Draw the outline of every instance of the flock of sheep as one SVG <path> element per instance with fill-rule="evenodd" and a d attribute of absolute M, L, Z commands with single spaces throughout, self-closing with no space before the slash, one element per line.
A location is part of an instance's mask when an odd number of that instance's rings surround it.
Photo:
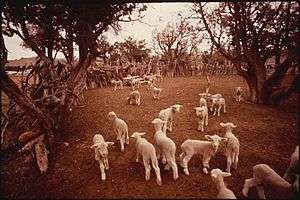
<path fill-rule="evenodd" d="M 236 198 L 235 194 L 226 186 L 223 179 L 231 175 L 230 171 L 232 167 L 237 171 L 240 148 L 240 144 L 238 138 L 234 135 L 233 130 L 237 127 L 233 122 L 219 123 L 225 130 L 222 135 L 204 135 L 205 140 L 195 140 L 187 139 L 181 145 L 181 153 L 179 157 L 180 165 L 183 169 L 185 175 L 189 175 L 188 163 L 193 156 L 197 154 L 202 156 L 203 173 L 209 174 L 217 186 L 218 190 L 217 198 Z M 147 182 L 150 178 L 151 165 L 155 172 L 157 185 L 162 185 L 162 180 L 158 163 L 159 159 L 165 165 L 163 169 L 167 170 L 172 169 L 174 181 L 179 178 L 178 169 L 175 156 L 176 150 L 176 146 L 173 140 L 169 137 L 167 133 L 172 131 L 172 126 L 174 115 L 179 112 L 183 105 L 175 104 L 159 112 L 157 117 L 153 119 L 152 123 L 155 131 L 154 138 L 154 145 L 142 137 L 146 132 L 134 132 L 130 137 L 136 139 L 136 162 L 142 157 L 145 170 L 145 178 Z M 266 198 L 264 192 L 264 187 L 268 187 L 280 192 L 284 195 L 293 194 L 298 192 L 298 173 L 299 147 L 297 146 L 291 157 L 291 162 L 283 178 L 278 175 L 272 168 L 265 164 L 258 164 L 253 167 L 253 177 L 245 180 L 242 193 L 246 198 L 250 188 L 256 187 L 258 192 L 259 198 Z M 203 132 L 208 123 L 209 110 L 214 115 L 220 115 L 221 108 L 226 113 L 226 107 L 225 98 L 220 94 L 210 94 L 207 92 L 199 94 L 200 98 L 199 107 L 195 107 L 196 115 L 198 119 L 198 130 Z M 93 145 L 90 147 L 95 150 L 95 160 L 99 162 L 102 180 L 106 180 L 105 170 L 109 169 L 108 158 L 108 147 L 115 143 L 105 141 L 101 134 L 96 134 L 93 138 Z M 141 96 L 138 90 L 141 83 L 148 83 L 154 99 L 159 99 L 162 89 L 154 86 L 154 81 L 158 79 L 156 75 L 144 76 L 144 80 L 131 78 L 132 91 L 127 99 L 128 103 L 140 106 L 141 100 Z M 125 121 L 119 118 L 114 111 L 108 113 L 108 120 L 112 122 L 117 138 L 120 142 L 121 152 L 124 152 L 125 145 L 129 145 L 128 127 Z M 227 162 L 227 169 L 223 171 L 217 168 L 213 169 L 209 172 L 209 161 L 214 157 L 217 152 L 221 152 L 226 156 Z M 241 87 L 234 88 L 234 97 L 236 101 L 241 101 L 243 92 Z M 114 90 L 123 88 L 123 81 L 111 81 L 115 85 Z"/>

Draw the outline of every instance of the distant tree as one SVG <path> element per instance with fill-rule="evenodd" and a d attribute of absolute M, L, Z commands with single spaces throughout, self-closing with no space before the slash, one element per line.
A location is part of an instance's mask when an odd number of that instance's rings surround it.
<path fill-rule="evenodd" d="M 246 80 L 251 94 L 250 97 L 251 102 L 269 104 L 279 104 L 294 91 L 299 91 L 299 75 L 295 75 L 294 79 L 289 86 L 283 86 L 282 82 L 287 73 L 288 69 L 299 67 L 299 2 L 288 1 L 290 2 L 237 2 L 233 3 L 229 2 L 224 3 L 220 3 L 214 8 L 208 8 L 202 3 L 195 3 L 193 9 L 199 18 L 202 25 L 204 25 L 213 45 L 223 56 L 234 64 L 238 74 Z M 275 69 L 274 73 L 267 77 L 266 70 L 266 63 L 268 59 L 275 56 Z"/>

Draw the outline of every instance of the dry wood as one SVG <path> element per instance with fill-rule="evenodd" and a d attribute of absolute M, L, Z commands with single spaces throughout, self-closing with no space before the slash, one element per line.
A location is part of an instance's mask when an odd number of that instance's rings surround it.
<path fill-rule="evenodd" d="M 31 150 L 33 146 L 37 143 L 41 141 L 43 141 L 44 137 L 44 134 L 41 135 L 27 143 L 24 147 L 23 145 L 23 148 L 18 151 L 20 153 Z"/>
<path fill-rule="evenodd" d="M 41 173 L 43 173 L 47 171 L 48 167 L 48 155 L 49 151 L 46 148 L 45 143 L 44 145 L 43 141 L 39 140 L 35 145 L 36 161 Z"/>

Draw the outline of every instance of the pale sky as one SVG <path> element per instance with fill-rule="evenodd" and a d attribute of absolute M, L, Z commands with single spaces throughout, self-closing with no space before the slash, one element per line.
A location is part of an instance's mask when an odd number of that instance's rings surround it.
<path fill-rule="evenodd" d="M 162 29 L 168 22 L 175 23 L 179 20 L 178 14 L 179 12 L 184 16 L 191 16 L 190 8 L 192 5 L 192 3 L 149 3 L 145 5 L 149 8 L 142 14 L 146 16 L 141 20 L 145 23 L 137 22 L 127 22 L 121 23 L 122 30 L 116 35 L 114 31 L 110 30 L 104 34 L 108 39 L 111 44 L 117 41 L 122 41 L 130 36 L 135 39 L 140 40 L 145 39 L 147 44 L 149 48 L 152 48 L 152 32 L 156 29 Z M 20 46 L 21 40 L 16 36 L 10 38 L 4 37 L 6 46 L 8 50 L 8 59 L 19 59 L 23 57 L 32 57 L 37 55 L 29 49 L 25 49 Z M 207 43 L 200 44 L 200 49 L 208 49 Z M 61 55 L 56 57 L 63 57 Z M 75 56 L 79 53 L 77 52 Z"/>

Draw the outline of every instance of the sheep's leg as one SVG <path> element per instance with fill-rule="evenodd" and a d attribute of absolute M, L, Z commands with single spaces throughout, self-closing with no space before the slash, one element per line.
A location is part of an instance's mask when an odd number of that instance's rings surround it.
<path fill-rule="evenodd" d="M 124 152 L 124 138 L 123 137 L 121 138 L 120 139 L 121 152 Z"/>
<path fill-rule="evenodd" d="M 158 166 L 158 162 L 156 158 L 152 160 L 152 166 L 155 172 L 156 176 L 156 181 L 158 185 L 162 185 L 162 182 L 160 172 L 160 168 Z"/>
<path fill-rule="evenodd" d="M 226 104 L 224 102 L 223 109 L 224 109 L 224 113 L 226 113 Z"/>
<path fill-rule="evenodd" d="M 183 152 L 179 155 L 180 164 L 183 168 L 184 165 L 183 164 L 183 159 L 185 155 L 185 153 Z"/>
<path fill-rule="evenodd" d="M 227 158 L 227 165 L 226 172 L 230 173 L 230 171 L 232 163 L 232 159 L 230 155 L 228 155 Z"/>
<path fill-rule="evenodd" d="M 171 166 L 173 173 L 173 178 L 175 181 L 178 177 L 178 169 L 176 163 L 175 158 L 172 158 L 168 160 L 168 166 Z"/>
<path fill-rule="evenodd" d="M 125 142 L 128 146 L 129 142 L 128 130 L 126 130 L 126 131 L 125 135 L 126 133 L 125 138 L 126 136 Z"/>
<path fill-rule="evenodd" d="M 217 111 L 218 110 L 214 108 L 213 116 L 214 115 L 215 116 Z"/>
<path fill-rule="evenodd" d="M 206 113 L 205 118 L 205 123 L 207 127 L 208 125 L 208 115 Z"/>
<path fill-rule="evenodd" d="M 149 162 L 150 161 L 143 158 L 143 161 L 145 169 L 145 179 L 146 181 L 150 180 L 150 177 L 151 167 Z"/>
<path fill-rule="evenodd" d="M 136 162 L 139 162 L 139 154 L 137 150 L 136 155 Z"/>
<path fill-rule="evenodd" d="M 187 175 L 189 175 L 188 167 L 188 163 L 192 156 L 193 155 L 186 155 L 183 159 L 183 163 L 184 173 Z"/>
<path fill-rule="evenodd" d="M 208 169 L 210 168 L 209 164 L 211 157 L 209 156 L 203 156 L 202 162 L 203 164 L 203 172 L 206 174 L 208 174 Z"/>
<path fill-rule="evenodd" d="M 217 110 L 218 116 L 220 116 L 221 105 L 220 105 Z"/>
<path fill-rule="evenodd" d="M 109 168 L 109 165 L 108 160 L 106 157 L 104 160 L 104 165 L 106 170 L 110 169 Z"/>
<path fill-rule="evenodd" d="M 156 152 L 157 160 L 159 160 L 161 155 L 159 154 L 161 154 L 160 150 L 157 146 L 156 144 L 155 146 Z"/>
<path fill-rule="evenodd" d="M 255 182 L 255 178 L 250 178 L 252 179 L 245 179 L 244 185 L 242 190 L 242 194 L 246 197 L 248 197 L 248 193 L 250 188 L 252 188 L 252 187 L 257 185 L 256 180 Z"/>
<path fill-rule="evenodd" d="M 169 125 L 169 131 L 172 132 L 172 128 L 173 120 L 171 117 Z"/>
<path fill-rule="evenodd" d="M 234 157 L 234 166 L 233 166 L 235 170 L 237 169 L 238 161 L 238 154 L 235 154 Z"/>
<path fill-rule="evenodd" d="M 264 189 L 262 185 L 256 185 L 257 191 L 258 191 L 258 195 L 260 199 L 266 199 Z"/>
<path fill-rule="evenodd" d="M 100 160 L 99 163 L 101 174 L 101 179 L 102 181 L 106 180 L 106 178 L 105 169 L 104 171 L 105 167 L 104 165 Z"/>

